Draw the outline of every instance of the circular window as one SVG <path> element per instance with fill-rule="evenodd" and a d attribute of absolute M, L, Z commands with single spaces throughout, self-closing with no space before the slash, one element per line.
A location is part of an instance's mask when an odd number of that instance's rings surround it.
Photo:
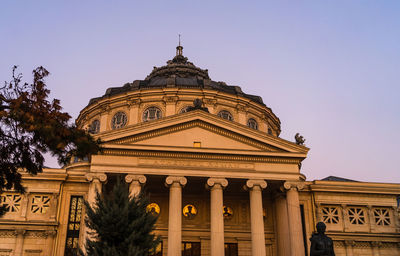
<path fill-rule="evenodd" d="M 231 113 L 225 110 L 223 110 L 219 112 L 218 115 L 220 117 L 227 120 L 232 121 L 233 121 L 233 117 L 232 117 Z"/>
<path fill-rule="evenodd" d="M 183 107 L 180 111 L 180 113 L 185 113 L 189 110 L 187 109 L 191 106 L 187 106 Z"/>
<path fill-rule="evenodd" d="M 155 216 L 158 216 L 160 212 L 160 208 L 158 204 L 156 203 L 149 203 L 151 204 L 147 205 L 146 210 L 148 212 Z"/>
<path fill-rule="evenodd" d="M 96 120 L 93 120 L 91 124 L 89 126 L 89 133 L 93 134 L 97 134 L 99 132 L 100 128 L 100 121 L 98 119 L 94 119 Z"/>
<path fill-rule="evenodd" d="M 147 108 L 143 113 L 143 121 L 147 121 L 154 120 L 161 118 L 162 114 L 160 109 L 156 107 L 149 107 L 151 108 Z"/>
<path fill-rule="evenodd" d="M 113 116 L 112 121 L 112 129 L 116 129 L 121 128 L 125 126 L 126 126 L 127 122 L 127 117 L 125 113 L 123 112 L 118 112 Z"/>
<path fill-rule="evenodd" d="M 233 214 L 233 209 L 231 207 L 227 206 L 223 206 L 223 215 L 225 219 L 229 219 L 232 218 Z"/>
<path fill-rule="evenodd" d="M 186 205 L 183 209 L 183 214 L 186 218 L 191 219 L 193 219 L 197 214 L 197 208 L 193 205 L 191 204 Z"/>
<path fill-rule="evenodd" d="M 247 126 L 253 129 L 258 130 L 258 124 L 256 120 L 252 118 L 250 118 L 247 123 Z"/>

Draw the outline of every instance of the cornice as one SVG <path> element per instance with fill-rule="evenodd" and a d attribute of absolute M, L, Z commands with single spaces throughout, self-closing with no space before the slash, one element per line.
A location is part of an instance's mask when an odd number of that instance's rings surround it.
<path fill-rule="evenodd" d="M 302 158 L 294 157 L 282 157 L 262 156 L 242 155 L 220 154 L 199 153 L 177 152 L 153 151 L 126 150 L 116 149 L 104 149 L 102 154 L 105 155 L 126 156 L 143 157 L 169 158 L 184 159 L 221 160 L 236 161 L 259 162 L 275 163 L 288 164 L 296 164 L 296 165 L 302 161 Z"/>
<path fill-rule="evenodd" d="M 400 194 L 400 184 L 390 183 L 383 183 L 361 182 L 356 182 L 324 181 L 320 181 L 316 180 L 311 183 L 309 187 L 311 191 L 326 192 L 338 192 L 355 193 L 359 193 L 388 194 Z"/>

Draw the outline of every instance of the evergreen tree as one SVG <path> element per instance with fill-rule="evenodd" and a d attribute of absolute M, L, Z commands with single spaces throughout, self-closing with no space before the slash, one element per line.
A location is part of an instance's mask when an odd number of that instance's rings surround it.
<path fill-rule="evenodd" d="M 110 193 L 97 194 L 95 203 L 92 208 L 88 202 L 84 202 L 87 209 L 87 216 L 85 220 L 86 225 L 91 229 L 90 236 L 86 241 L 86 255 L 91 256 L 148 256 L 151 251 L 155 249 L 160 242 L 160 237 L 153 234 L 157 217 L 146 210 L 148 203 L 147 197 L 142 193 L 133 198 L 130 198 L 127 184 L 119 180 Z"/>

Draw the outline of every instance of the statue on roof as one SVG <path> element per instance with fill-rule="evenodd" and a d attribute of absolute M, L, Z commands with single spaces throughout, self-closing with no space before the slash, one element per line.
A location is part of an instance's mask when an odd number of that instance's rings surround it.
<path fill-rule="evenodd" d="M 296 133 L 295 138 L 296 144 L 299 145 L 304 145 L 305 139 L 298 133 Z"/>
<path fill-rule="evenodd" d="M 202 107 L 203 103 L 201 99 L 198 98 L 193 101 L 193 106 L 190 106 L 187 108 L 187 112 L 195 110 L 202 110 L 206 112 L 210 112 L 208 110 L 208 108 L 204 107 Z"/>
<path fill-rule="evenodd" d="M 310 256 L 335 256 L 332 239 L 325 235 L 326 227 L 326 226 L 323 222 L 318 222 L 316 226 L 317 232 L 313 233 L 311 239 L 310 237 L 311 245 L 310 252 Z"/>

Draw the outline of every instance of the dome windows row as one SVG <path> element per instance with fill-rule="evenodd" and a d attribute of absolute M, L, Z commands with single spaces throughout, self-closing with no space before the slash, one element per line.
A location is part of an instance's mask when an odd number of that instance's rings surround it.
<path fill-rule="evenodd" d="M 119 112 L 115 113 L 111 120 L 111 127 L 113 130 L 122 128 L 127 125 L 128 119 L 126 113 L 122 111 L 117 111 Z M 143 112 L 142 117 L 143 122 L 159 119 L 162 117 L 162 112 L 159 108 L 155 107 L 149 107 Z M 100 130 L 100 121 L 95 118 L 89 126 L 88 132 L 92 134 L 98 134 Z M 226 120 L 232 121 L 234 120 L 233 116 L 230 112 L 226 110 L 221 110 L 223 111 L 218 112 L 217 116 Z M 257 130 L 259 129 L 257 121 L 253 118 L 249 118 L 246 125 L 250 128 Z M 180 113 L 184 113 L 187 112 L 188 107 L 186 107 L 181 109 Z M 271 129 L 269 127 L 269 133 L 271 133 Z"/>

